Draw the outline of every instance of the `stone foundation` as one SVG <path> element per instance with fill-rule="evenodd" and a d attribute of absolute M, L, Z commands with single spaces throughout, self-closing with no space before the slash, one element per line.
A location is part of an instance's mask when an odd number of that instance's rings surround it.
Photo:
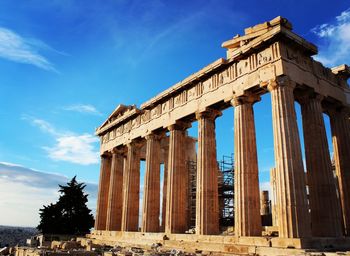
<path fill-rule="evenodd" d="M 130 232 L 106 231 L 94 231 L 85 238 L 77 238 L 84 245 L 91 241 L 99 245 L 120 246 L 133 246 L 150 249 L 153 244 L 160 243 L 164 249 L 170 250 L 175 249 L 181 250 L 190 253 L 201 251 L 210 252 L 215 254 L 219 253 L 251 255 L 251 254 L 264 255 L 301 255 L 307 252 L 312 252 L 350 250 L 350 238 L 309 238 L 301 239 L 297 238 L 293 239 L 288 238 L 268 237 L 244 237 L 238 238 L 234 236 L 206 235 L 178 234 L 152 233 Z"/>

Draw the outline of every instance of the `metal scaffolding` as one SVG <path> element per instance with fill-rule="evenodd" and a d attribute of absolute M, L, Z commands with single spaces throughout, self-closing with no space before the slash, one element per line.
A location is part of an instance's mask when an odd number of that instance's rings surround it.
<path fill-rule="evenodd" d="M 233 154 L 230 156 L 223 156 L 221 160 L 218 163 L 218 186 L 220 218 L 220 226 L 225 227 L 234 225 L 234 169 Z M 195 228 L 196 206 L 196 198 L 197 162 L 195 161 L 187 161 L 187 165 L 189 178 L 189 187 L 188 200 L 189 204 L 188 208 L 189 220 L 189 228 Z"/>
<path fill-rule="evenodd" d="M 196 178 L 197 170 L 197 162 L 195 161 L 187 161 L 187 165 L 189 178 L 189 192 L 188 194 L 189 198 L 188 203 L 189 201 L 188 209 L 189 207 L 188 215 L 189 213 L 189 227 L 194 229 L 195 225 L 196 213 L 196 184 L 197 176 Z"/>
<path fill-rule="evenodd" d="M 233 153 L 229 156 L 222 156 L 222 160 L 218 161 L 220 172 L 218 186 L 219 195 L 220 215 L 220 226 L 234 226 L 234 168 Z"/>

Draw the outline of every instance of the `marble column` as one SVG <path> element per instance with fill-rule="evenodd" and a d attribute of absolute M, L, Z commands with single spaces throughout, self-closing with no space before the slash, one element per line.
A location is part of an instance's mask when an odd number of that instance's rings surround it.
<path fill-rule="evenodd" d="M 169 127 L 168 128 L 170 132 L 169 147 L 168 172 L 167 199 L 166 205 L 165 228 L 165 233 L 184 233 L 188 228 L 187 210 L 188 206 L 188 176 L 185 159 L 186 161 L 185 151 L 186 147 L 185 142 L 186 130 L 189 126 L 182 124 L 176 124 Z"/>
<path fill-rule="evenodd" d="M 163 180 L 162 199 L 162 221 L 160 230 L 163 232 L 165 231 L 166 210 L 167 192 L 168 174 L 168 149 L 164 149 L 163 157 L 164 161 L 164 171 Z"/>
<path fill-rule="evenodd" d="M 277 227 L 278 225 L 278 208 L 277 199 L 278 199 L 277 195 L 279 194 L 278 190 L 279 186 L 277 183 L 279 179 L 278 180 L 276 170 L 275 168 L 271 168 L 270 171 L 270 185 L 272 193 L 271 207 L 272 217 L 272 225 Z"/>
<path fill-rule="evenodd" d="M 328 111 L 329 113 L 331 126 L 333 146 L 334 154 L 335 166 L 336 174 L 338 179 L 340 199 L 341 203 L 344 231 L 346 236 L 350 236 L 350 129 L 349 112 L 342 110 L 337 110 L 333 109 Z"/>
<path fill-rule="evenodd" d="M 304 139 L 307 175 L 307 179 L 309 190 L 309 201 L 311 212 L 311 226 L 312 236 L 321 237 L 336 237 L 342 235 L 342 225 L 336 189 L 335 179 L 333 173 L 323 116 L 323 112 L 321 104 L 322 98 L 320 95 L 305 95 L 298 99 L 301 105 Z"/>
<path fill-rule="evenodd" d="M 112 158 L 111 169 L 109 190 L 108 201 L 107 218 L 106 225 L 106 229 L 112 231 L 120 231 L 121 229 L 122 208 L 123 198 L 122 193 L 123 195 L 123 176 L 124 162 L 123 151 L 115 149 L 112 152 Z"/>
<path fill-rule="evenodd" d="M 309 237 L 310 233 L 311 227 L 306 194 L 305 176 L 302 159 L 300 142 L 296 118 L 294 103 L 294 97 L 293 93 L 295 84 L 286 77 L 282 77 L 277 81 L 271 81 L 267 87 L 271 93 L 273 126 L 274 136 L 274 146 L 276 169 L 278 180 L 278 197 L 277 201 L 278 207 L 278 215 L 279 237 L 284 238 L 296 238 Z"/>
<path fill-rule="evenodd" d="M 145 176 L 144 191 L 143 206 L 142 225 L 141 232 L 158 232 L 160 227 L 159 223 L 160 207 L 160 153 L 161 155 L 160 146 L 160 136 L 155 134 L 151 134 L 146 136 L 146 165 Z"/>
<path fill-rule="evenodd" d="M 139 201 L 140 179 L 140 146 L 137 142 L 132 142 L 127 145 L 127 164 L 124 175 L 123 180 L 123 201 L 122 218 L 121 231 L 138 231 L 139 215 Z"/>
<path fill-rule="evenodd" d="M 235 171 L 235 176 L 234 180 L 235 184 L 234 188 L 235 204 L 235 234 L 237 237 L 244 236 L 261 236 L 262 228 L 261 224 L 260 207 L 258 168 L 256 142 L 255 128 L 253 107 L 253 103 L 260 98 L 251 95 L 249 96 L 236 97 L 231 102 L 234 107 L 234 143 Z"/>
<path fill-rule="evenodd" d="M 95 222 L 95 230 L 106 230 L 107 206 L 108 208 L 108 197 L 110 180 L 111 166 L 111 158 L 109 153 L 105 153 L 105 154 L 101 156 L 101 162 L 100 171 L 99 184 L 98 195 L 97 206 Z"/>
<path fill-rule="evenodd" d="M 207 111 L 196 113 L 196 118 L 198 121 L 198 145 L 197 162 L 196 211 L 196 234 L 203 235 L 214 235 L 219 233 L 219 213 L 218 190 L 218 167 L 216 157 L 215 119 L 217 116 L 221 115 L 221 112 L 216 110 L 207 110 Z"/>
<path fill-rule="evenodd" d="M 261 191 L 260 196 L 260 215 L 269 215 L 271 213 L 270 208 L 269 191 L 267 190 L 263 190 L 265 191 Z"/>

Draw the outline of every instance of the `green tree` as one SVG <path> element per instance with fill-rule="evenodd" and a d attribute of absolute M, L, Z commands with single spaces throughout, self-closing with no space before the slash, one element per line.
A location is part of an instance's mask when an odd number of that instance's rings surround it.
<path fill-rule="evenodd" d="M 44 234 L 74 234 L 79 235 L 89 233 L 90 228 L 94 225 L 94 219 L 90 209 L 86 206 L 87 200 L 88 202 L 87 195 L 83 191 L 86 186 L 84 183 L 78 183 L 75 176 L 73 179 L 65 185 L 59 185 L 59 190 L 60 196 L 58 200 L 55 204 L 51 204 L 47 206 L 43 206 L 43 208 L 39 210 L 41 220 L 37 228 Z"/>
<path fill-rule="evenodd" d="M 57 203 L 52 205 L 52 203 L 46 206 L 43 206 L 43 208 L 39 210 L 40 214 L 41 221 L 37 228 L 37 229 L 46 234 L 63 234 L 62 229 L 61 222 L 62 224 L 62 212 L 60 207 Z"/>

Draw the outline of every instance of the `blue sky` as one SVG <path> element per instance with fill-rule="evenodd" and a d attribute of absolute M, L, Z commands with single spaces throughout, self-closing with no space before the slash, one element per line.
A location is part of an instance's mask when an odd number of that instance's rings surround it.
<path fill-rule="evenodd" d="M 319 46 L 320 53 L 316 58 L 324 62 L 329 67 L 344 63 L 350 63 L 350 4 L 346 1 L 236 1 L 131 1 L 124 0 L 106 1 L 30 0 L 26 1 L 2 0 L 0 6 L 0 160 L 0 208 L 7 208 L 6 212 L 0 211 L 0 224 L 35 226 L 38 220 L 37 210 L 42 204 L 56 200 L 56 194 L 48 196 L 46 183 L 47 177 L 63 177 L 57 183 L 77 175 L 79 181 L 89 182 L 95 189 L 99 173 L 98 140 L 94 135 L 94 131 L 120 103 L 138 105 L 215 60 L 225 56 L 225 50 L 221 48 L 221 43 L 243 32 L 244 28 L 269 20 L 280 15 L 286 17 L 293 23 L 294 31 Z M 266 187 L 268 179 L 268 170 L 274 165 L 270 98 L 267 94 L 255 107 L 261 185 Z M 217 121 L 218 157 L 233 152 L 233 109 L 228 109 Z M 13 177 L 32 177 L 33 171 L 42 172 L 41 179 L 32 184 Z M 18 213 L 18 205 L 26 205 L 28 211 L 26 215 Z M 90 207 L 95 207 L 95 192 L 91 192 Z M 49 184 L 52 191 L 57 190 L 53 182 Z M 192 135 L 196 134 L 195 126 L 189 131 Z M 19 169 L 21 174 L 10 170 Z M 45 199 L 37 195 L 46 194 Z M 13 198 L 11 205 L 8 198 Z"/>

